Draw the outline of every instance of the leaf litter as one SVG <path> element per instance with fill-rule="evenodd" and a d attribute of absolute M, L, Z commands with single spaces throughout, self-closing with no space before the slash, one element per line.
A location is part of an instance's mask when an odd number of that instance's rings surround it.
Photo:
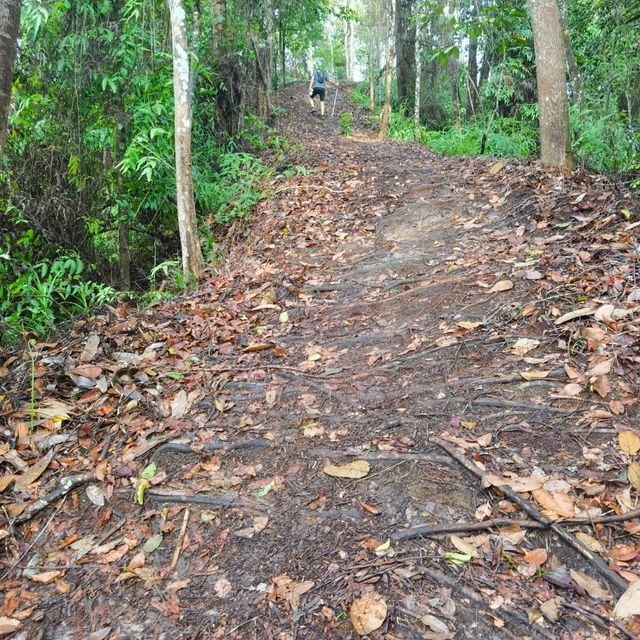
<path fill-rule="evenodd" d="M 535 163 L 441 158 L 414 144 L 373 141 L 361 116 L 358 136 L 338 138 L 336 124 L 306 119 L 292 85 L 281 95 L 283 133 L 306 144 L 303 155 L 291 150 L 290 163 L 306 163 L 308 175 L 274 175 L 271 196 L 258 205 L 250 241 L 229 244 L 226 263 L 196 291 L 139 311 L 122 304 L 75 323 L 54 341 L 36 345 L 33 396 L 19 353 L 6 352 L 0 361 L 4 441 L 0 449 L 4 561 L 1 589 L 0 633 L 34 637 L 45 627 L 56 635 L 113 638 L 155 633 L 160 619 L 170 637 L 191 637 L 205 629 L 211 638 L 348 636 L 354 633 L 373 637 L 560 637 L 568 620 L 587 638 L 635 637 L 640 631 L 637 586 L 640 582 L 640 437 L 638 429 L 640 290 L 636 277 L 640 206 L 631 194 L 602 178 L 580 171 L 560 176 Z M 454 532 L 397 541 L 392 534 L 428 525 L 458 526 Z M 444 455 L 433 441 L 439 434 L 454 455 Z M 89 615 L 87 594 L 99 604 Z"/>

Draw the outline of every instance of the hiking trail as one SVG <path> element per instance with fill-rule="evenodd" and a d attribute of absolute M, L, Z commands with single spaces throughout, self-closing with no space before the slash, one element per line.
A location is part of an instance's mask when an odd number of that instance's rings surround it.
<path fill-rule="evenodd" d="M 640 631 L 632 619 L 613 618 L 613 605 L 640 573 L 638 378 L 640 322 L 637 224 L 638 201 L 603 178 L 577 171 L 569 177 L 539 166 L 489 158 L 443 158 L 415 142 L 377 141 L 366 120 L 341 89 L 335 119 L 311 116 L 303 82 L 282 91 L 278 127 L 291 143 L 288 162 L 307 171 L 275 174 L 267 198 L 257 206 L 249 237 L 233 243 L 224 263 L 197 290 L 144 310 L 121 305 L 75 323 L 66 336 L 34 346 L 35 429 L 29 430 L 31 361 L 21 353 L 9 353 L 0 363 L 0 396 L 4 396 L 3 513 L 2 624 L 14 625 L 16 638 L 93 639 L 375 639 L 630 638 Z M 78 478 L 38 511 L 28 504 L 51 493 L 62 478 Z M 355 114 L 355 134 L 340 136 L 339 115 L 348 109 Z M 412 529 L 436 525 L 456 526 L 446 531 Z M 360 623 L 352 603 L 363 597 Z M 383 616 L 384 622 L 366 635 L 367 626 Z"/>

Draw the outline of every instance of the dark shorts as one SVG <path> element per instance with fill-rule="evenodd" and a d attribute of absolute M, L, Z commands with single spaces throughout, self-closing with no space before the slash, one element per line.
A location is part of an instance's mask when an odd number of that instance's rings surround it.
<path fill-rule="evenodd" d="M 319 96 L 320 101 L 323 102 L 325 101 L 325 88 L 321 87 L 314 87 L 311 96 L 312 100 L 315 96 Z"/>

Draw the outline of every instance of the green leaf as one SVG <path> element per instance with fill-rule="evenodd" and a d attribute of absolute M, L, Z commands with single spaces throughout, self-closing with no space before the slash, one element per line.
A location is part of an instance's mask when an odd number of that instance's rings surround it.
<path fill-rule="evenodd" d="M 265 496 L 273 489 L 274 483 L 272 480 L 270 483 L 254 491 L 252 495 L 257 498 L 260 498 Z"/>
<path fill-rule="evenodd" d="M 146 489 L 149 487 L 149 481 L 145 479 L 142 479 L 139 484 L 136 491 L 136 502 L 140 505 L 144 505 L 144 497 Z"/>
<path fill-rule="evenodd" d="M 143 546 L 143 551 L 147 554 L 149 554 L 156 550 L 159 547 L 163 540 L 163 536 L 162 533 L 157 533 L 157 534 L 148 539 Z"/>
<path fill-rule="evenodd" d="M 144 469 L 140 475 L 141 479 L 149 480 L 153 478 L 156 474 L 157 470 L 157 466 L 155 462 L 152 462 Z"/>
<path fill-rule="evenodd" d="M 470 561 L 472 558 L 471 554 L 466 554 L 455 552 L 445 552 L 444 555 L 446 557 L 455 565 L 459 566 L 465 564 Z"/>

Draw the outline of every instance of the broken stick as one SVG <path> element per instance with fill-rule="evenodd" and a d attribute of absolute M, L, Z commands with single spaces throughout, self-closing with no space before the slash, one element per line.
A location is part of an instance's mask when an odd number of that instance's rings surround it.
<path fill-rule="evenodd" d="M 532 503 L 523 498 L 507 485 L 502 485 L 496 488 L 513 502 L 522 508 L 533 519 L 551 529 L 564 541 L 575 549 L 589 561 L 600 575 L 607 579 L 617 592 L 622 593 L 628 588 L 628 582 L 612 569 L 600 558 L 575 537 L 564 529 L 558 524 L 553 522 L 542 514 Z M 480 479 L 484 478 L 484 473 L 464 456 L 461 452 L 440 438 L 435 437 L 430 440 L 444 450 L 470 472 Z"/>

